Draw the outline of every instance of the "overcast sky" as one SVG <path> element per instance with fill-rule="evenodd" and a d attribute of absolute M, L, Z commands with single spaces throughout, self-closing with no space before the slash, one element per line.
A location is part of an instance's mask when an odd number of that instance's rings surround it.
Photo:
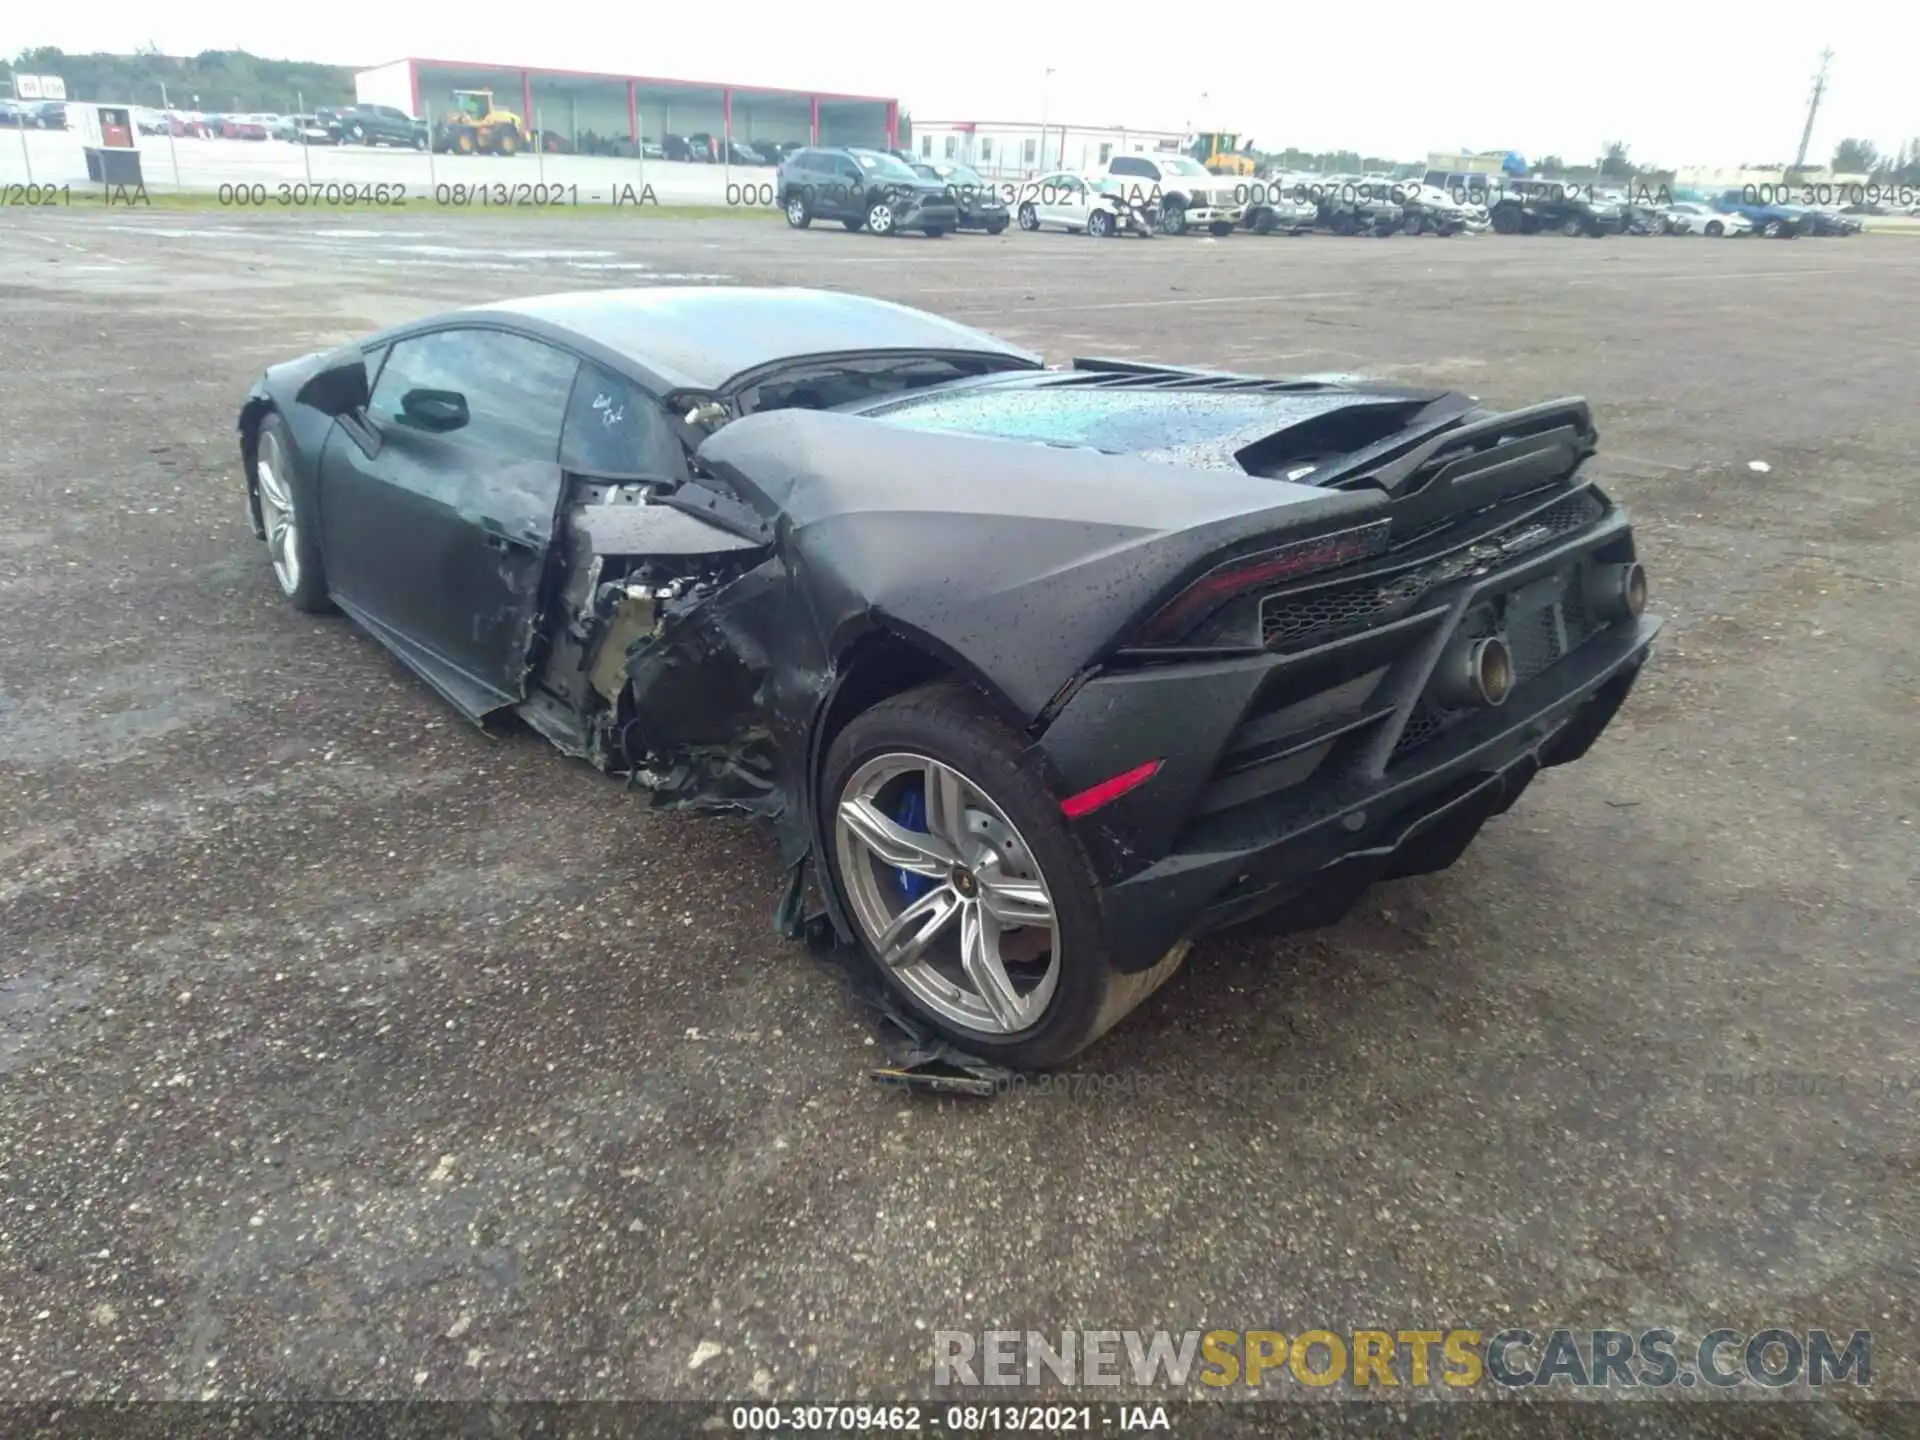
<path fill-rule="evenodd" d="M 938 24 L 907 8 L 837 0 L 761 5 L 466 7 L 453 26 L 444 7 L 394 5 L 359 11 L 376 18 L 355 30 L 352 8 L 210 0 L 181 4 L 102 0 L 66 7 L 20 1 L 0 13 L 0 54 L 36 45 L 125 52 L 150 41 L 172 55 L 219 48 L 361 66 L 412 55 L 896 95 L 919 118 L 1035 120 L 1044 102 L 1050 120 L 1147 128 L 1235 130 L 1267 147 L 1345 148 L 1415 160 L 1431 149 L 1519 149 L 1529 158 L 1592 159 L 1607 140 L 1625 140 L 1634 160 L 1667 165 L 1792 159 L 1822 46 L 1836 51 L 1809 159 L 1826 160 L 1841 137 L 1863 136 L 1889 151 L 1920 132 L 1920 4 L 1833 0 L 1806 7 L 1746 9 L 1681 0 L 1622 0 L 1566 7 L 1526 0 L 1402 3 L 1167 8 L 1069 0 L 971 0 Z"/>

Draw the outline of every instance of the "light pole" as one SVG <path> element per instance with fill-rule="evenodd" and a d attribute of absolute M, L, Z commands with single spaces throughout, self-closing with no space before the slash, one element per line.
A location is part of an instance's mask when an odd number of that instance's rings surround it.
<path fill-rule="evenodd" d="M 1054 67 L 1047 67 L 1044 71 L 1039 145 L 1037 174 L 1045 174 L 1045 148 L 1047 129 L 1048 102 L 1051 76 L 1055 73 Z"/>

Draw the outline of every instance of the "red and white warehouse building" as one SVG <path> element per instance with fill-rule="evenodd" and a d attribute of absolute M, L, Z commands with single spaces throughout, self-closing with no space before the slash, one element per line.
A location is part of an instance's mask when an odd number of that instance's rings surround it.
<path fill-rule="evenodd" d="M 579 143 L 583 134 L 656 142 L 671 134 L 712 134 L 750 145 L 756 140 L 892 148 L 898 142 L 899 104 L 897 98 L 739 84 L 407 57 L 356 74 L 358 103 L 390 105 L 430 119 L 449 109 L 454 90 L 491 90 L 500 107 L 519 111 L 526 125 Z"/>

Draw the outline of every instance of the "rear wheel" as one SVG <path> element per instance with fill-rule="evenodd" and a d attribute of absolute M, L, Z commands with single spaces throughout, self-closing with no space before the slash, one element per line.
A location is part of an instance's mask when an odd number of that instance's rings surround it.
<path fill-rule="evenodd" d="M 1495 207 L 1491 217 L 1491 227 L 1497 234 L 1508 235 L 1519 233 L 1521 226 L 1519 213 L 1511 207 Z"/>
<path fill-rule="evenodd" d="M 1570 238 L 1579 238 L 1585 231 L 1585 226 L 1581 219 L 1577 217 L 1570 216 L 1563 221 L 1561 228 L 1563 234 Z"/>
<path fill-rule="evenodd" d="M 493 148 L 496 154 L 505 157 L 511 157 L 516 154 L 519 148 L 519 137 L 510 130 L 503 130 L 496 135 Z"/>
<path fill-rule="evenodd" d="M 1271 234 L 1275 228 L 1275 218 L 1273 212 L 1268 209 L 1261 209 L 1254 214 L 1250 223 L 1250 227 L 1255 234 L 1265 236 Z"/>
<path fill-rule="evenodd" d="M 1111 213 L 1103 210 L 1096 210 L 1090 215 L 1088 225 L 1088 234 L 1100 238 L 1111 238 L 1118 232 L 1115 218 Z"/>
<path fill-rule="evenodd" d="M 1764 238 L 1779 238 L 1783 230 L 1782 222 L 1776 220 L 1767 220 L 1762 227 L 1761 233 Z"/>
<path fill-rule="evenodd" d="M 1708 222 L 1705 227 L 1705 234 L 1710 237 L 1720 237 L 1724 235 L 1725 229 L 1723 222 L 1716 220 Z"/>
<path fill-rule="evenodd" d="M 1234 228 L 1231 222 L 1223 221 L 1217 221 L 1209 223 L 1209 233 L 1215 237 L 1224 237 L 1232 234 Z"/>
<path fill-rule="evenodd" d="M 1408 215 L 1404 220 L 1402 226 L 1404 233 L 1410 236 L 1418 236 L 1423 233 L 1424 225 L 1422 217 L 1418 215 Z"/>
<path fill-rule="evenodd" d="M 1187 953 L 1184 941 L 1146 971 L 1125 976 L 1112 967 L 1088 862 L 1018 738 L 966 684 L 938 681 L 890 699 L 857 717 L 836 738 L 826 758 L 821 795 L 833 832 L 825 869 L 870 961 L 908 1005 L 945 1035 L 975 1053 L 1023 1068 L 1060 1064 L 1100 1036 L 1170 976 Z"/>
<path fill-rule="evenodd" d="M 317 536 L 295 480 L 285 425 L 278 415 L 268 415 L 261 424 L 255 444 L 254 488 L 273 572 L 284 594 L 296 608 L 313 614 L 331 609 Z"/>

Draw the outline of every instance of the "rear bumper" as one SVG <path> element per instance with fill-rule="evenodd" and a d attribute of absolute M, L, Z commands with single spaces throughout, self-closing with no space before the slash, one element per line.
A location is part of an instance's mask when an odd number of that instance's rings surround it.
<path fill-rule="evenodd" d="M 1450 865 L 1487 818 L 1509 807 L 1539 770 L 1579 759 L 1612 720 L 1647 659 L 1661 622 L 1645 617 L 1602 634 L 1544 674 L 1518 687 L 1503 707 L 1456 728 L 1378 777 L 1325 780 L 1305 813 L 1294 807 L 1265 830 L 1242 834 L 1234 845 L 1179 851 L 1097 892 L 1115 966 L 1128 971 L 1148 967 L 1178 940 L 1279 910 L 1283 929 L 1332 923 L 1376 879 L 1423 873 Z"/>

